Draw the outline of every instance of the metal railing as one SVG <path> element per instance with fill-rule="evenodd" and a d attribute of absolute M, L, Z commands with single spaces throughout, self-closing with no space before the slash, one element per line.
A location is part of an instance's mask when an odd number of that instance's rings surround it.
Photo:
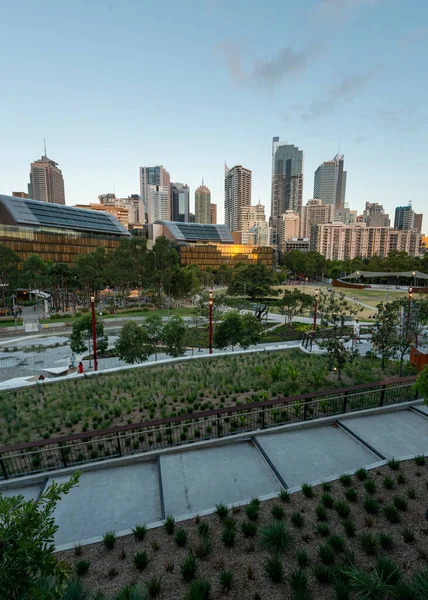
<path fill-rule="evenodd" d="M 347 413 L 354 411 L 401 403 L 416 399 L 414 388 L 415 376 L 404 378 L 325 391 L 237 406 L 126 425 L 65 436 L 53 439 L 28 442 L 0 448 L 0 480 L 52 470 L 76 466 L 89 462 L 124 456 L 247 432 L 252 432 L 285 424 Z"/>

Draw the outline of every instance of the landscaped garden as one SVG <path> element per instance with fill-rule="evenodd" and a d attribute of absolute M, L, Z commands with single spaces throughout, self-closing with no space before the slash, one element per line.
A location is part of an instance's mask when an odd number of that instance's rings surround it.
<path fill-rule="evenodd" d="M 407 462 L 389 461 L 388 465 L 370 471 L 360 468 L 352 475 L 342 475 L 338 480 L 313 487 L 303 482 L 300 493 L 290 494 L 283 489 L 277 498 L 263 502 L 255 498 L 247 505 L 230 509 L 219 503 L 214 514 L 178 523 L 169 515 L 161 528 L 147 530 L 144 524 L 135 524 L 133 535 L 117 538 L 114 531 L 105 532 L 103 542 L 58 553 L 57 558 L 68 562 L 75 578 L 69 587 L 77 594 L 66 598 L 85 599 L 144 600 L 148 598 L 192 600 L 230 598 L 246 600 L 334 600 L 422 600 L 428 598 L 428 525 L 426 511 L 428 496 L 428 464 L 423 455 Z"/>
<path fill-rule="evenodd" d="M 396 362 L 388 361 L 382 371 L 380 360 L 362 357 L 344 367 L 339 381 L 336 374 L 329 370 L 328 355 L 307 355 L 298 350 L 256 353 L 191 361 L 169 365 L 138 368 L 88 378 L 82 377 L 56 383 L 43 383 L 39 385 L 0 393 L 0 444 L 9 444 L 92 430 L 100 430 L 116 425 L 136 423 L 151 419 L 170 417 L 187 413 L 256 402 L 281 396 L 285 397 L 348 385 L 374 382 L 398 375 L 399 368 Z M 403 375 L 413 374 L 414 370 L 406 366 Z"/>

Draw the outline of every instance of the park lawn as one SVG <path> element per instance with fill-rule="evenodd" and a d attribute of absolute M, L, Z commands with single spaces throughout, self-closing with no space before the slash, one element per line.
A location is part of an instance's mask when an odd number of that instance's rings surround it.
<path fill-rule="evenodd" d="M 159 584 L 159 598 L 180 600 L 210 598 L 232 598 L 236 600 L 266 599 L 275 600 L 291 599 L 318 600 L 371 598 L 395 600 L 425 598 L 428 587 L 428 530 L 425 515 L 428 498 L 428 466 L 423 456 L 405 462 L 391 461 L 387 465 L 367 471 L 363 468 L 356 470 L 354 475 L 312 487 L 307 485 L 300 491 L 290 494 L 286 490 L 279 491 L 278 497 L 262 502 L 256 498 L 244 506 L 229 508 L 219 504 L 218 512 L 176 523 L 172 517 L 166 525 L 145 531 L 142 527 L 135 534 L 113 539 L 114 547 L 109 551 L 103 542 L 82 546 L 56 554 L 57 559 L 66 561 L 74 572 L 84 572 L 82 582 L 87 591 L 102 592 L 104 600 L 118 598 L 119 591 L 130 585 L 141 586 L 142 594 Z M 210 596 L 189 594 L 194 581 L 203 579 L 210 586 Z M 194 569 L 189 567 L 189 554 L 195 557 Z M 375 587 L 386 592 L 374 595 L 369 592 Z"/>
<path fill-rule="evenodd" d="M 341 382 L 328 369 L 328 358 L 324 355 L 308 355 L 298 350 L 256 353 L 199 360 L 174 364 L 131 369 L 89 378 L 81 377 L 55 383 L 47 382 L 17 390 L 0 392 L 0 445 L 29 441 L 83 431 L 98 430 L 117 425 L 136 423 L 151 419 L 162 418 L 275 398 L 279 396 L 285 397 L 348 385 L 375 382 L 398 374 L 398 365 L 391 361 L 383 373 L 380 368 L 380 361 L 364 357 L 344 368 Z"/>
<path fill-rule="evenodd" d="M 5 327 L 10 327 L 15 326 L 15 319 L 11 318 L 7 318 L 9 319 L 0 319 L 0 328 Z M 18 326 L 22 326 L 23 325 L 23 321 L 22 318 L 18 318 L 16 321 L 16 325 Z"/>

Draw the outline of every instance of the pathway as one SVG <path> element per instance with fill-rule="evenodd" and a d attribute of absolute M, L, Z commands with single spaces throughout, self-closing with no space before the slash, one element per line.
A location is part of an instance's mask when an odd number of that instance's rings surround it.
<path fill-rule="evenodd" d="M 61 500 L 54 515 L 60 527 L 54 539 L 58 549 L 70 548 L 76 543 L 90 543 L 96 541 L 108 530 L 115 530 L 120 535 L 128 534 L 138 522 L 156 526 L 170 513 L 178 520 L 213 511 L 217 503 L 245 504 L 254 496 L 267 498 L 275 496 L 283 486 L 297 492 L 303 481 L 315 484 L 361 467 L 373 467 L 392 457 L 398 458 L 428 452 L 428 408 L 418 402 L 409 405 L 345 415 L 321 420 L 317 423 L 293 425 L 258 432 L 250 439 L 251 433 L 207 444 L 203 442 L 175 450 L 162 451 L 149 457 L 142 455 L 84 466 L 79 485 Z M 69 476 L 70 470 L 27 478 L 37 482 L 25 486 L 22 481 L 0 483 L 0 492 L 9 495 L 21 493 L 28 499 L 34 499 L 52 482 L 64 482 Z"/>

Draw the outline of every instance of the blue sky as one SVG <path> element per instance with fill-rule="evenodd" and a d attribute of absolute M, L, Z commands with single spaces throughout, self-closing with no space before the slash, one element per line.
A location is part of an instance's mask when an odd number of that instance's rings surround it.
<path fill-rule="evenodd" d="M 203 176 L 223 217 L 223 165 L 242 164 L 253 171 L 253 204 L 260 200 L 270 209 L 271 141 L 275 135 L 304 150 L 304 201 L 313 196 L 313 172 L 322 161 L 332 158 L 340 146 L 348 173 L 347 202 L 361 212 L 366 201 L 380 201 L 392 213 L 394 207 L 412 201 L 415 211 L 425 213 L 428 232 L 427 184 L 428 4 L 425 0 L 222 0 L 152 1 L 144 0 L 55 2 L 46 0 L 41 4 L 25 0 L 9 4 L 0 21 L 2 48 L 0 56 L 0 193 L 26 189 L 30 162 L 43 154 L 43 137 L 47 139 L 48 155 L 58 162 L 64 173 L 67 204 L 93 202 L 99 194 L 115 190 L 118 197 L 139 192 L 138 166 L 163 164 L 171 173 L 171 180 L 189 183 L 192 194 Z"/>

